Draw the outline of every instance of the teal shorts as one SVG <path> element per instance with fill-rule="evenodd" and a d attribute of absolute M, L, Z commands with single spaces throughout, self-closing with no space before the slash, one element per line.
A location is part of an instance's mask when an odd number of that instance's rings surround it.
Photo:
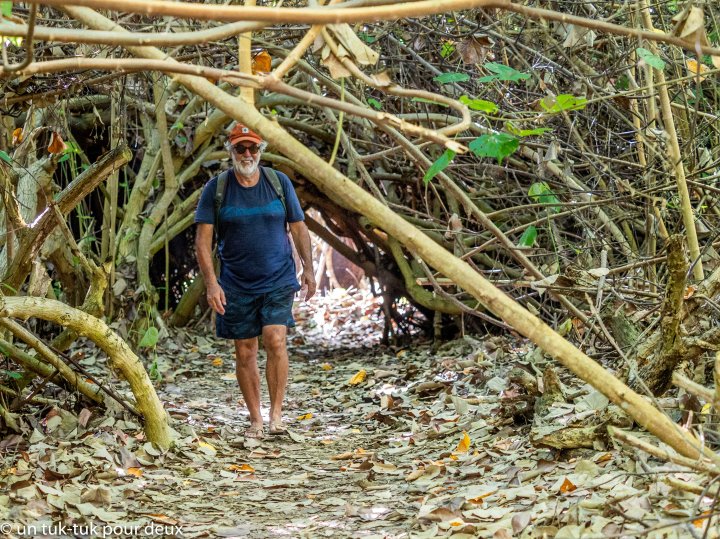
<path fill-rule="evenodd" d="M 293 300 L 297 287 L 291 286 L 260 294 L 244 294 L 233 291 L 225 291 L 226 302 L 224 315 L 216 314 L 216 329 L 217 337 L 227 339 L 246 339 L 261 336 L 263 327 L 270 325 L 283 325 L 289 328 L 296 326 L 292 313 Z"/>

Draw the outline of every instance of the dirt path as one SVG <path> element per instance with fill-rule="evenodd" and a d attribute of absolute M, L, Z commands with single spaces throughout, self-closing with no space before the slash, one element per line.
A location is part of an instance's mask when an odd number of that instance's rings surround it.
<path fill-rule="evenodd" d="M 355 305 L 339 301 L 329 310 L 320 305 L 299 315 L 304 323 L 291 340 L 291 380 L 285 412 L 291 435 L 246 441 L 242 435 L 247 424 L 234 374 L 230 345 L 197 331 L 177 333 L 158 350 L 151 369 L 163 377 L 159 392 L 179 432 L 177 447 L 163 455 L 146 442 L 137 422 L 112 405 L 103 417 L 68 406 L 54 408 L 24 436 L 4 439 L 0 499 L 0 526 L 7 537 L 352 537 L 385 538 L 418 537 L 637 537 L 701 537 L 713 512 L 711 501 L 674 490 L 664 480 L 671 476 L 686 482 L 698 481 L 692 474 L 603 443 L 589 449 L 562 452 L 529 444 L 529 428 L 516 407 L 522 400 L 522 389 L 508 382 L 508 370 L 519 365 L 534 373 L 546 359 L 499 337 L 459 340 L 434 351 L 426 346 L 389 350 L 371 341 L 377 321 Z M 591 419 L 599 399 L 587 386 L 572 388 L 575 400 L 555 407 L 555 420 L 560 426 Z M 30 527 L 96 524 L 95 532 L 29 533 Z M 84 364 L 103 373 L 104 358 L 88 349 Z M 718 537 L 717 524 L 712 524 L 706 537 Z"/>

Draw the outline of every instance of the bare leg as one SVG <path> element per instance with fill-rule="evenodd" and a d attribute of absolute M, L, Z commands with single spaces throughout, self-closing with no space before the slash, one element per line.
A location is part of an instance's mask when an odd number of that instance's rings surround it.
<path fill-rule="evenodd" d="M 263 341 L 264 347 L 267 353 L 267 359 L 266 374 L 271 404 L 270 415 L 270 421 L 271 425 L 275 423 L 280 424 L 282 419 L 282 406 L 285 395 L 287 384 L 289 365 L 286 344 L 286 338 L 287 328 L 283 325 L 271 325 L 263 327 Z"/>
<path fill-rule="evenodd" d="M 258 341 L 256 337 L 249 339 L 235 340 L 236 358 L 236 376 L 243 396 L 250 415 L 250 419 L 251 427 L 262 429 L 263 425 L 263 421 L 260 410 L 260 378 L 257 363 Z"/>

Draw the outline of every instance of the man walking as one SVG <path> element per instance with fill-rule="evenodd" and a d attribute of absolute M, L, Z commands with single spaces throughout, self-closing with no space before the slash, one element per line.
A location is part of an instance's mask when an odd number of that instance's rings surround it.
<path fill-rule="evenodd" d="M 208 304 L 216 313 L 217 337 L 234 340 L 236 357 L 236 376 L 250 415 L 250 425 L 245 432 L 245 437 L 260 438 L 265 434 L 260 409 L 260 378 L 257 364 L 258 336 L 262 336 L 267 356 L 266 375 L 270 399 L 269 433 L 274 434 L 287 433 L 282 421 L 282 405 L 288 380 L 287 328 L 295 325 L 291 312 L 294 295 L 301 287 L 297 280 L 295 264 L 287 231 L 287 226 L 303 265 L 301 281 L 307 301 L 315 292 L 316 286 L 312 264 L 310 235 L 304 221 L 304 215 L 293 187 L 287 175 L 258 165 L 266 144 L 261 137 L 243 125 L 237 124 L 230 130 L 227 146 L 234 168 L 209 181 L 204 188 L 195 215 L 197 226 L 195 246 L 199 265 L 206 284 Z M 217 234 L 219 256 L 221 267 L 219 281 L 216 277 L 212 259 L 212 242 L 214 229 Z"/>

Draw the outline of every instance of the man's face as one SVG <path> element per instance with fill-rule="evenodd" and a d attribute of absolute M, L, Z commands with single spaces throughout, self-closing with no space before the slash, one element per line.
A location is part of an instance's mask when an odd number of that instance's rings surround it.
<path fill-rule="evenodd" d="M 261 154 L 259 144 L 249 141 L 240 141 L 233 145 L 230 150 L 232 160 L 235 171 L 241 176 L 246 177 L 250 177 L 257 171 Z"/>

